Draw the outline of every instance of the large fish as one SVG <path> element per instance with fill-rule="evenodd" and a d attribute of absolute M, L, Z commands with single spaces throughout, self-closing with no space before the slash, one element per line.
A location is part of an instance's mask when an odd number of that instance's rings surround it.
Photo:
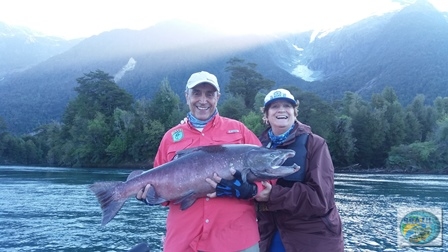
<path fill-rule="evenodd" d="M 232 179 L 233 177 L 229 170 L 231 167 L 241 172 L 243 181 L 258 181 L 283 177 L 292 174 L 300 169 L 299 165 L 281 166 L 286 159 L 295 155 L 295 151 L 288 149 L 270 149 L 247 144 L 227 144 L 198 147 L 187 149 L 177 152 L 173 160 L 169 162 L 145 172 L 141 171 L 133 171 L 128 177 L 126 182 L 97 182 L 91 185 L 90 189 L 94 192 L 101 206 L 102 212 L 102 225 L 107 224 L 118 212 L 129 197 L 134 195 L 148 184 L 152 185 L 146 200 L 151 204 L 158 204 L 169 201 L 175 204 L 180 204 L 182 210 L 188 209 L 197 199 L 215 191 L 213 187 L 205 181 L 206 177 L 211 178 L 215 172 L 224 179 Z"/>

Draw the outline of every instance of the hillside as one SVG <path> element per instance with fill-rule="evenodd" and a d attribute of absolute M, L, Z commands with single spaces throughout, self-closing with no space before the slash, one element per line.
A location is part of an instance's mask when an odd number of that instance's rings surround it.
<path fill-rule="evenodd" d="M 440 13 L 425 1 L 419 1 L 397 12 L 369 18 L 324 35 L 312 31 L 280 37 L 270 36 L 249 36 L 227 37 L 199 26 L 175 21 L 163 23 L 141 31 L 127 30 L 115 30 L 85 39 L 66 50 L 34 65 L 29 65 L 23 70 L 4 76 L 0 83 L 0 114 L 12 132 L 20 134 L 30 132 L 38 126 L 60 118 L 68 102 L 75 94 L 73 89 L 77 84 L 76 79 L 92 71 L 101 70 L 115 76 L 118 84 L 133 95 L 135 99 L 152 98 L 162 80 L 167 78 L 175 92 L 182 96 L 186 81 L 192 72 L 206 70 L 216 74 L 224 91 L 228 80 L 228 74 L 225 70 L 227 61 L 235 56 L 257 65 L 257 69 L 264 77 L 275 81 L 278 86 L 296 86 L 306 91 L 314 92 L 328 101 L 340 99 L 346 91 L 356 92 L 367 99 L 387 86 L 392 86 L 403 104 L 408 104 L 418 93 L 425 94 L 428 103 L 438 96 L 448 96 L 448 26 L 446 13 Z M 304 69 L 309 72 L 305 79 Z M 0 54 L 9 49 L 2 48 Z"/>

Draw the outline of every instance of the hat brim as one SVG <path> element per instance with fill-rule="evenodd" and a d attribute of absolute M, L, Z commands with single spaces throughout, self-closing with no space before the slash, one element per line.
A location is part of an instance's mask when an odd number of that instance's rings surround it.
<path fill-rule="evenodd" d="M 214 87 L 216 90 L 217 91 L 219 92 L 219 90 L 218 86 L 214 83 L 206 81 L 201 81 L 191 84 L 187 85 L 187 88 L 191 89 L 195 87 L 200 84 L 208 84 Z"/>
<path fill-rule="evenodd" d="M 270 106 L 273 102 L 281 100 L 283 100 L 290 103 L 294 106 L 298 105 L 296 104 L 298 103 L 294 100 L 286 97 L 277 97 L 279 98 L 274 98 L 265 103 L 264 107 L 266 107 Z"/>

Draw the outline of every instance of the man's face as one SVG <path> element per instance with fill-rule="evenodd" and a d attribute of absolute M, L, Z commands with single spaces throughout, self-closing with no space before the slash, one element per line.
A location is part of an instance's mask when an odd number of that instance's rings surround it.
<path fill-rule="evenodd" d="M 215 88 L 215 87 L 210 84 L 206 83 L 202 83 L 197 85 L 193 88 L 187 90 L 185 94 L 187 103 L 191 112 L 193 116 L 200 120 L 207 120 L 215 111 L 220 95 Z"/>

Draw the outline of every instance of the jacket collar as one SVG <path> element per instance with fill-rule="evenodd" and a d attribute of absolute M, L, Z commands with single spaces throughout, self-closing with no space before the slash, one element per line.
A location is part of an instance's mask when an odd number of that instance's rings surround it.
<path fill-rule="evenodd" d="M 285 146 L 290 144 L 295 141 L 296 137 L 304 133 L 311 133 L 311 129 L 310 126 L 301 123 L 296 121 L 293 129 L 292 130 L 290 134 L 287 138 L 284 143 L 279 146 Z M 271 127 L 270 126 L 264 130 L 260 137 L 260 140 L 263 146 L 267 146 L 270 145 L 271 141 L 269 137 L 268 132 Z"/>

